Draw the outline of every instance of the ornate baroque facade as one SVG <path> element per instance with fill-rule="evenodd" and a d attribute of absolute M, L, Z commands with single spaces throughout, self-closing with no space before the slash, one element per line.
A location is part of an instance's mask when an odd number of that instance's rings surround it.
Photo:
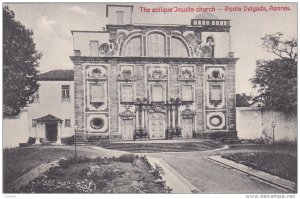
<path fill-rule="evenodd" d="M 75 122 L 78 133 L 85 137 L 108 137 L 112 140 L 163 139 L 221 136 L 232 139 L 237 138 L 236 125 L 235 94 L 235 64 L 238 59 L 233 56 L 230 45 L 230 21 L 219 19 L 211 15 L 200 15 L 191 20 L 191 25 L 150 25 L 132 24 L 131 20 L 132 6 L 124 6 L 108 5 L 106 10 L 109 21 L 105 31 L 72 31 L 74 42 L 74 56 L 70 56 L 74 64 L 75 116 Z"/>

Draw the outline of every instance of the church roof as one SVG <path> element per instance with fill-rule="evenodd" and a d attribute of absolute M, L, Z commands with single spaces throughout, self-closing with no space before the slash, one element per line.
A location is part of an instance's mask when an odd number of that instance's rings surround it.
<path fill-rule="evenodd" d="M 74 70 L 54 70 L 44 73 L 40 74 L 38 77 L 40 81 L 74 81 Z"/>
<path fill-rule="evenodd" d="M 33 119 L 38 122 L 62 122 L 63 120 L 54 116 L 50 114 L 47 115 L 36 119 Z"/>

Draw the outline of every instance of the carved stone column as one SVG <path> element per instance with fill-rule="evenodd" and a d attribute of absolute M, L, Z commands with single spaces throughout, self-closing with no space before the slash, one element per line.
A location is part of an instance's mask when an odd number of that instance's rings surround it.
<path fill-rule="evenodd" d="M 37 122 L 36 130 L 36 134 L 35 145 L 37 145 L 41 144 L 39 138 L 39 122 Z"/>
<path fill-rule="evenodd" d="M 178 109 L 178 105 L 175 105 L 175 128 L 178 128 L 179 127 L 178 120 L 179 116 L 178 118 L 178 111 L 179 113 Z"/>
<path fill-rule="evenodd" d="M 175 123 L 176 118 L 174 117 L 176 117 L 176 113 L 174 112 L 176 112 L 176 108 L 174 105 L 172 108 L 172 127 L 175 128 L 176 128 L 176 121 Z"/>
<path fill-rule="evenodd" d="M 59 145 L 61 145 L 61 137 L 62 127 L 62 123 L 59 122 L 58 124 L 57 135 L 57 140 L 56 144 Z"/>
<path fill-rule="evenodd" d="M 180 117 L 180 108 L 178 105 L 177 110 L 177 124 L 179 128 L 181 126 Z"/>
<path fill-rule="evenodd" d="M 145 113 L 144 115 L 145 111 L 144 108 L 141 107 L 141 112 L 140 110 L 141 113 L 141 117 L 142 115 L 141 120 L 141 128 L 144 128 L 145 126 Z"/>
<path fill-rule="evenodd" d="M 138 106 L 135 107 L 135 111 L 136 125 L 136 130 L 140 129 L 139 128 L 139 111 Z"/>
<path fill-rule="evenodd" d="M 148 108 L 144 107 L 144 129 L 148 128 L 147 127 L 147 109 Z"/>
<path fill-rule="evenodd" d="M 167 109 L 168 113 L 167 111 L 168 121 L 168 125 L 167 123 L 169 129 L 171 126 L 171 109 L 169 105 Z"/>
<path fill-rule="evenodd" d="M 140 105 L 138 110 L 139 118 L 139 131 L 142 127 L 142 109 Z"/>

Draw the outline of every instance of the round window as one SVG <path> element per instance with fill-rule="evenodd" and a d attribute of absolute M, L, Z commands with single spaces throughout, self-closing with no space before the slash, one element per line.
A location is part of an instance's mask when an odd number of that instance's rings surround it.
<path fill-rule="evenodd" d="M 90 121 L 91 128 L 92 127 L 94 129 L 98 130 L 102 128 L 103 128 L 104 124 L 104 120 L 102 118 L 98 117 L 94 118 Z"/>

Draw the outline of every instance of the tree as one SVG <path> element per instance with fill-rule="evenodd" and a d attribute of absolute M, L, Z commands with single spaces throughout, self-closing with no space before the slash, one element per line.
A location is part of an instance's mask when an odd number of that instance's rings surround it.
<path fill-rule="evenodd" d="M 249 102 L 253 99 L 252 98 L 251 96 L 248 96 L 244 93 L 240 94 L 236 94 L 236 107 L 248 107 L 252 104 Z"/>
<path fill-rule="evenodd" d="M 39 62 L 38 62 L 42 55 L 36 51 L 35 47 L 35 43 L 33 41 L 33 34 L 32 30 L 26 29 L 24 25 L 19 22 L 15 20 L 15 16 L 14 12 L 10 10 L 6 5 L 3 9 L 3 110 L 4 116 L 15 115 L 19 113 L 21 109 L 27 105 L 30 101 L 30 96 L 36 92 L 39 86 L 37 82 L 38 78 L 37 76 L 38 72 L 37 67 L 39 66 Z"/>
<path fill-rule="evenodd" d="M 291 112 L 297 112 L 297 51 L 296 53 L 297 45 L 297 39 L 284 40 L 281 33 L 276 33 L 274 34 L 267 34 L 262 38 L 263 42 L 263 47 L 268 51 L 279 57 L 273 60 L 257 60 L 256 67 L 255 76 L 252 78 L 250 80 L 254 88 L 258 88 L 259 95 L 252 99 L 255 101 L 259 101 L 263 102 L 266 108 L 271 109 L 278 111 Z"/>

